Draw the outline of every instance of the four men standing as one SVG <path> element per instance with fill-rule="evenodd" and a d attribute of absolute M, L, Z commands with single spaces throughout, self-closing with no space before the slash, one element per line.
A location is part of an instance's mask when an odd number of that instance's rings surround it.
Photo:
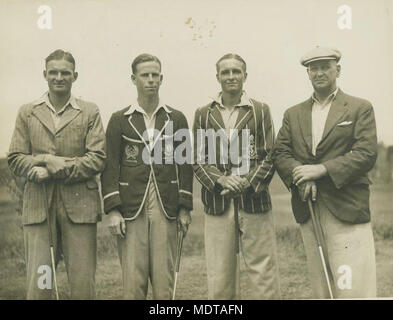
<path fill-rule="evenodd" d="M 96 222 L 100 220 L 101 205 L 95 176 L 102 172 L 102 193 L 111 233 L 117 236 L 118 251 L 122 268 L 124 297 L 128 299 L 146 299 L 149 278 L 155 299 L 171 299 L 173 291 L 176 244 L 179 236 L 185 235 L 191 222 L 193 170 L 202 187 L 201 195 L 205 213 L 205 242 L 209 299 L 240 299 L 239 271 L 241 251 L 254 299 L 279 299 L 280 293 L 275 234 L 268 186 L 276 168 L 281 178 L 292 193 L 292 206 L 296 221 L 300 224 L 306 252 L 310 277 L 315 298 L 327 298 L 327 287 L 315 237 L 315 227 L 320 232 L 329 279 L 333 284 L 334 297 L 376 297 L 374 241 L 370 224 L 368 171 L 373 167 L 378 152 L 373 108 L 368 101 L 347 95 L 337 88 L 336 79 L 340 73 L 340 53 L 336 50 L 318 47 L 302 57 L 301 62 L 306 68 L 315 92 L 310 99 L 287 110 L 276 143 L 269 106 L 246 96 L 243 86 L 247 76 L 245 60 L 235 54 L 226 54 L 216 63 L 217 79 L 223 90 L 207 105 L 196 110 L 194 121 L 194 159 L 190 155 L 191 145 L 187 121 L 183 113 L 166 105 L 159 97 L 159 89 L 162 82 L 161 63 L 157 57 L 141 53 L 132 63 L 132 81 L 139 95 L 131 105 L 111 115 L 105 137 L 97 105 L 76 98 L 71 95 L 72 84 L 77 78 L 74 58 L 67 52 L 57 50 L 47 57 L 44 74 L 50 90 L 36 102 L 20 107 L 8 157 L 9 165 L 14 174 L 28 179 L 24 187 L 23 217 L 27 270 L 27 299 L 50 298 L 51 290 L 44 290 L 38 286 L 41 267 L 50 264 L 49 245 L 51 234 L 57 259 L 63 252 L 71 289 L 71 298 L 95 298 L 94 282 L 96 263 Z M 312 198 L 316 222 L 311 221 L 306 202 Z M 351 283 L 340 283 L 339 275 L 350 271 Z"/>

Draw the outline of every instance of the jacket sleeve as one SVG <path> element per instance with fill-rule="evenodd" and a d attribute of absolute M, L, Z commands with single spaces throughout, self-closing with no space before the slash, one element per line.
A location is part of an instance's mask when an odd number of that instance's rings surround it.
<path fill-rule="evenodd" d="M 354 142 L 351 151 L 334 159 L 329 160 L 323 163 L 327 169 L 328 173 L 334 184 L 338 189 L 349 183 L 355 179 L 371 170 L 376 161 L 377 155 L 377 139 L 375 118 L 372 104 L 368 103 L 360 107 L 357 120 L 354 125 L 354 132 L 353 136 Z"/>
<path fill-rule="evenodd" d="M 29 111 L 28 110 L 28 105 L 25 105 L 20 108 L 16 119 L 15 126 L 9 150 L 8 157 L 8 164 L 10 169 L 15 176 L 27 177 L 27 174 L 31 168 L 35 166 L 44 165 L 42 155 L 33 156 L 30 138 L 30 134 L 28 124 Z"/>
<path fill-rule="evenodd" d="M 178 122 L 177 129 L 174 138 L 176 145 L 176 152 L 179 145 L 183 145 L 185 149 L 181 148 L 182 155 L 175 155 L 176 170 L 178 174 L 179 190 L 179 206 L 188 210 L 191 211 L 193 210 L 193 171 L 191 158 L 192 150 L 192 143 L 191 136 L 188 125 L 187 120 L 184 115 L 180 112 L 180 118 Z M 185 159 L 184 163 L 178 159 Z"/>
<path fill-rule="evenodd" d="M 102 172 L 105 166 L 106 154 L 106 150 L 105 135 L 99 111 L 98 107 L 96 105 L 89 116 L 88 130 L 85 139 L 85 143 L 86 153 L 81 157 L 75 157 L 71 172 L 65 179 L 64 183 L 73 183 L 89 179 Z"/>
<path fill-rule="evenodd" d="M 201 109 L 198 109 L 195 114 L 193 126 L 194 148 L 194 164 L 193 166 L 196 177 L 201 184 L 207 189 L 211 192 L 216 191 L 220 191 L 220 186 L 216 184 L 217 180 L 223 175 L 216 167 L 205 163 L 208 157 L 207 148 L 208 147 L 205 140 L 205 128 L 202 122 L 202 116 Z"/>
<path fill-rule="evenodd" d="M 261 113 L 262 111 L 262 126 L 261 124 L 262 132 L 261 139 L 258 140 L 259 147 L 257 146 L 262 156 L 258 162 L 259 164 L 254 168 L 245 176 L 250 183 L 255 192 L 256 193 L 265 190 L 268 186 L 273 176 L 275 171 L 271 157 L 271 152 L 274 144 L 275 136 L 274 127 L 271 116 L 269 107 L 263 103 Z"/>
<path fill-rule="evenodd" d="M 121 150 L 121 132 L 120 123 L 116 116 L 115 112 L 111 117 L 108 124 L 106 133 L 107 153 L 107 159 L 105 168 L 102 174 L 101 183 L 102 181 L 102 192 L 104 203 L 104 211 L 107 213 L 116 207 L 121 205 L 121 201 L 119 191 L 119 178 L 120 172 Z"/>
<path fill-rule="evenodd" d="M 277 136 L 273 150 L 272 155 L 273 162 L 276 169 L 283 182 L 284 182 L 288 189 L 290 189 L 292 185 L 293 181 L 292 172 L 295 167 L 302 165 L 302 163 L 297 160 L 293 157 L 293 149 L 291 132 L 290 127 L 289 114 L 288 109 L 284 114 L 282 125 Z"/>

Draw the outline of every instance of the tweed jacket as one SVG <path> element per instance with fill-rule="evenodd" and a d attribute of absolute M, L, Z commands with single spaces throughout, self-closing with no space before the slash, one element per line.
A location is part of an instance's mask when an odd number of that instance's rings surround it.
<path fill-rule="evenodd" d="M 45 182 L 47 191 L 47 199 L 44 199 L 43 184 L 27 181 L 24 187 L 23 198 L 23 209 L 22 220 L 23 224 L 33 224 L 43 222 L 46 218 L 44 200 L 50 205 L 55 186 L 62 198 L 68 216 L 74 223 L 95 223 L 101 219 L 102 207 L 96 177 L 104 168 L 106 155 L 105 146 L 105 134 L 97 105 L 80 99 L 75 99 L 78 108 L 67 107 L 61 117 L 56 130 L 48 107 L 42 98 L 34 102 L 24 105 L 19 109 L 8 155 L 8 162 L 10 170 L 17 176 L 26 177 L 29 170 L 34 166 L 42 166 L 42 155 L 47 154 L 75 158 L 70 175 L 63 180 L 50 179 Z"/>
<path fill-rule="evenodd" d="M 317 147 L 315 157 L 312 153 L 312 98 L 290 108 L 285 112 L 282 126 L 277 137 L 273 153 L 274 163 L 279 174 L 285 184 L 292 192 L 292 207 L 295 218 L 298 223 L 305 223 L 310 217 L 306 202 L 301 201 L 296 186 L 292 184 L 292 170 L 297 166 L 307 164 L 322 164 L 326 167 L 328 175 L 316 181 L 318 192 L 318 197 L 322 198 L 333 215 L 342 221 L 350 223 L 364 223 L 370 221 L 369 198 L 369 181 L 367 173 L 374 165 L 377 157 L 377 144 L 376 127 L 374 113 L 371 103 L 363 99 L 348 95 L 339 90 L 331 105 L 321 140 Z"/>
<path fill-rule="evenodd" d="M 239 174 L 248 179 L 250 185 L 240 197 L 239 206 L 248 213 L 262 213 L 271 209 L 271 201 L 268 186 L 274 174 L 274 169 L 270 154 L 274 141 L 274 129 L 268 105 L 248 98 L 244 92 L 235 127 L 238 131 L 239 142 L 237 149 L 236 144 L 231 145 L 231 138 L 225 137 L 213 146 L 209 146 L 209 136 L 215 133 L 223 132 L 225 127 L 221 113 L 218 108 L 218 102 L 214 101 L 196 110 L 193 127 L 194 137 L 194 173 L 202 186 L 201 193 L 205 213 L 213 215 L 221 215 L 229 206 L 230 198 L 220 195 L 222 188 L 216 182 L 221 175 L 230 175 L 236 167 L 242 166 L 244 161 L 249 161 L 249 167 L 247 171 Z M 248 149 L 243 148 L 242 132 L 249 129 Z M 229 144 L 229 148 L 222 150 L 222 144 Z M 230 157 L 233 152 L 237 153 L 239 157 Z M 222 161 L 226 155 L 228 162 Z M 204 132 L 209 134 L 203 137 Z M 244 154 L 246 149 L 249 154 Z M 212 162 L 207 158 L 213 158 Z"/>
<path fill-rule="evenodd" d="M 102 176 L 102 189 L 104 201 L 104 209 L 106 213 L 116 208 L 120 211 L 124 218 L 131 220 L 135 219 L 141 212 L 149 189 L 149 183 L 154 182 L 160 204 L 165 214 L 168 219 L 176 219 L 180 208 L 184 208 L 191 211 L 193 207 L 192 189 L 193 185 L 193 172 L 190 158 L 186 163 L 177 163 L 176 153 L 180 144 L 188 146 L 183 151 L 191 154 L 191 145 L 187 121 L 182 112 L 168 106 L 161 107 L 157 110 L 155 122 L 155 132 L 154 145 L 149 145 L 149 138 L 146 132 L 146 127 L 142 113 L 136 110 L 130 113 L 131 105 L 111 115 L 106 134 L 108 153 L 107 164 Z M 182 132 L 187 135 L 177 136 Z"/>

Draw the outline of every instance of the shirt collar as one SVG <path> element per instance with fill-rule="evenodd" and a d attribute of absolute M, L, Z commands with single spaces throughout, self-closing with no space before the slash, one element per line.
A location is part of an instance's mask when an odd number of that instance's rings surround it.
<path fill-rule="evenodd" d="M 330 94 L 325 100 L 323 104 L 324 105 L 328 104 L 329 102 L 333 101 L 333 100 L 336 96 L 338 92 L 339 88 L 337 87 L 335 91 Z M 314 91 L 312 95 L 311 99 L 312 97 L 313 102 L 318 102 L 316 103 L 321 104 L 316 97 L 315 93 Z"/>
<path fill-rule="evenodd" d="M 49 99 L 49 92 L 45 92 L 40 98 L 36 100 L 33 104 L 35 106 L 39 105 L 43 103 L 46 103 L 48 107 L 54 111 L 56 113 L 60 113 L 69 105 L 73 108 L 77 110 L 79 110 L 81 109 L 79 105 L 78 105 L 75 97 L 71 94 L 71 95 L 68 101 L 59 112 L 56 112 L 55 109 L 51 103 Z"/>
<path fill-rule="evenodd" d="M 249 106 L 251 107 L 253 105 L 251 100 L 248 96 L 245 91 L 242 91 L 241 99 L 239 104 L 235 105 L 235 107 L 242 106 Z M 214 97 L 212 97 L 213 102 L 220 108 L 222 109 L 225 108 L 222 103 L 222 92 L 220 92 Z"/>
<path fill-rule="evenodd" d="M 126 111 L 125 113 L 124 111 L 124 115 L 130 115 L 136 111 L 137 111 L 143 114 L 147 115 L 145 110 L 141 107 L 140 106 L 137 100 L 135 100 Z M 158 106 L 155 110 L 153 114 L 153 117 L 162 107 L 167 113 L 171 113 L 171 111 L 164 102 L 160 99 L 159 100 Z"/>

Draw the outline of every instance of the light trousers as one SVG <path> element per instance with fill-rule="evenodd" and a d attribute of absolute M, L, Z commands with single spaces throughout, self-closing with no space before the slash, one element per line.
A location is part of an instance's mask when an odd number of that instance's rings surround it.
<path fill-rule="evenodd" d="M 245 265 L 245 271 L 249 279 L 253 299 L 280 299 L 279 273 L 277 259 L 276 240 L 272 214 L 271 210 L 267 212 L 259 214 L 251 214 L 239 209 L 239 229 L 240 249 Z M 205 215 L 205 247 L 207 267 L 208 289 L 208 299 L 223 299 L 227 300 L 240 298 L 240 293 L 236 291 L 236 269 L 241 267 L 237 265 L 236 253 L 235 226 L 233 200 L 230 206 L 222 215 L 217 216 L 209 215 Z"/>
<path fill-rule="evenodd" d="M 97 258 L 97 227 L 96 223 L 73 223 L 69 218 L 67 214 L 62 200 L 58 192 L 55 190 L 49 211 L 56 264 L 63 253 L 71 294 L 71 299 L 82 299 L 86 300 L 95 298 L 95 277 Z M 25 255 L 27 274 L 27 300 L 50 299 L 54 297 L 54 284 L 47 281 L 53 282 L 53 276 L 51 266 L 48 225 L 46 220 L 42 223 L 23 226 L 24 234 Z"/>
<path fill-rule="evenodd" d="M 166 218 L 158 199 L 154 184 L 151 181 L 144 206 L 141 212 L 134 220 L 126 221 L 126 233 L 125 238 L 118 237 L 118 251 L 122 269 L 123 281 L 123 298 L 129 300 L 141 300 L 146 299 L 149 278 L 152 286 L 153 299 L 158 300 L 168 300 L 172 298 L 173 287 L 174 283 L 174 272 L 176 255 L 177 231 L 177 221 Z"/>
<path fill-rule="evenodd" d="M 326 247 L 324 248 L 329 269 L 329 277 L 332 288 L 334 298 L 372 298 L 376 297 L 376 268 L 374 242 L 371 223 L 355 224 L 345 223 L 337 219 L 328 209 L 322 198 L 318 198 L 314 205 L 314 209 L 317 222 L 320 226 Z M 308 271 L 313 293 L 313 298 L 329 298 L 329 294 L 326 279 L 324 274 L 316 239 L 314 233 L 311 218 L 305 224 L 301 224 L 301 230 L 307 258 Z"/>

